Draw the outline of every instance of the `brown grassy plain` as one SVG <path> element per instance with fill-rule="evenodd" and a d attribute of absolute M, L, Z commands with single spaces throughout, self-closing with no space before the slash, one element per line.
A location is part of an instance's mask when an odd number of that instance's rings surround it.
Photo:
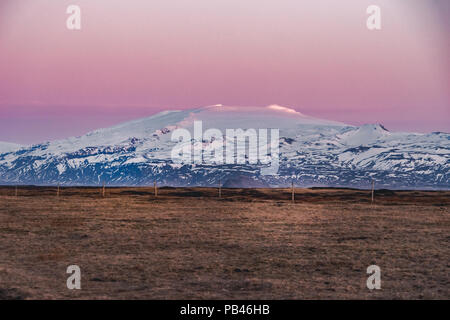
<path fill-rule="evenodd" d="M 217 189 L 200 188 L 160 189 L 156 200 L 152 188 L 108 188 L 104 199 L 99 188 L 61 188 L 61 196 L 56 198 L 56 188 L 21 187 L 17 199 L 14 195 L 14 188 L 0 187 L 0 299 L 337 299 L 450 299 L 450 293 L 450 192 L 398 191 L 377 191 L 374 204 L 370 204 L 370 192 L 358 190 L 326 189 L 296 189 L 296 204 L 291 203 L 289 189 L 222 189 L 222 199 L 217 198 Z M 366 268 L 373 263 L 381 267 L 382 289 L 371 291 L 366 288 Z M 66 267 L 73 264 L 79 265 L 82 273 L 81 290 L 68 290 L 66 286 Z"/>

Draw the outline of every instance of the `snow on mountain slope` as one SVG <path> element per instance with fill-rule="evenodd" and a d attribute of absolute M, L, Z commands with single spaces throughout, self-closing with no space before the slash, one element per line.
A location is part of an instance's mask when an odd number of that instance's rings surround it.
<path fill-rule="evenodd" d="M 225 133 L 225 129 L 246 128 L 278 128 L 286 135 L 294 135 L 298 130 L 299 126 L 346 126 L 341 123 L 317 119 L 303 115 L 291 109 L 278 106 L 270 106 L 265 108 L 257 107 L 232 107 L 217 105 L 195 109 L 180 111 L 165 111 L 150 117 L 132 121 L 108 128 L 96 130 L 79 137 L 73 137 L 63 140 L 45 143 L 40 147 L 30 148 L 28 155 L 35 156 L 56 156 L 76 153 L 83 149 L 82 153 L 92 153 L 94 149 L 104 148 L 102 153 L 112 154 L 114 150 L 124 150 L 132 147 L 143 159 L 157 157 L 161 159 L 170 159 L 172 148 L 174 144 L 171 140 L 171 132 L 178 128 L 185 128 L 192 132 L 194 121 L 202 121 L 204 131 L 210 128 L 216 128 L 221 130 Z M 105 161 L 104 156 L 96 159 L 92 158 L 91 161 Z M 150 154 L 148 150 L 154 150 Z"/>
<path fill-rule="evenodd" d="M 23 147 L 23 146 L 18 144 L 5 142 L 0 142 L 0 154 L 6 153 L 13 152 Z"/>
<path fill-rule="evenodd" d="M 387 187 L 430 188 L 450 188 L 450 135 L 443 133 L 422 134 L 390 132 L 380 125 L 367 125 L 356 127 L 337 122 L 313 118 L 291 109 L 275 105 L 264 107 L 239 107 L 217 105 L 189 110 L 162 112 L 151 117 L 135 120 L 108 128 L 96 130 L 82 136 L 30 146 L 11 153 L 0 154 L 0 183 L 64 184 L 71 185 L 96 184 L 104 181 L 116 185 L 141 185 L 150 183 L 155 180 L 168 185 L 211 185 L 242 174 L 255 177 L 273 186 L 285 185 L 294 178 L 300 185 L 346 186 L 368 186 L 372 179 Z M 193 132 L 194 121 L 202 121 L 204 131 L 210 128 L 217 128 L 225 134 L 226 129 L 265 129 L 280 128 L 280 168 L 277 176 L 260 176 L 261 165 L 242 164 L 214 165 L 185 165 L 171 163 L 171 152 L 176 143 L 171 141 L 172 132 L 179 127 Z M 213 145 L 215 141 L 194 141 L 196 146 L 207 148 Z"/>
<path fill-rule="evenodd" d="M 91 146 L 114 146 L 129 143 L 129 138 L 146 139 L 167 133 L 166 129 L 185 128 L 193 131 L 193 121 L 202 121 L 204 130 L 211 128 L 216 128 L 222 130 L 236 128 L 276 128 L 287 130 L 295 129 L 300 125 L 316 125 L 345 126 L 341 123 L 318 119 L 307 116 L 288 108 L 273 105 L 265 108 L 257 107 L 234 107 L 217 105 L 195 109 L 180 111 L 165 111 L 150 117 L 132 121 L 108 128 L 95 130 L 83 136 L 66 139 L 49 143 L 46 152 L 68 152 Z"/>
<path fill-rule="evenodd" d="M 356 130 L 350 131 L 343 134 L 339 136 L 340 140 L 343 144 L 355 146 L 372 144 L 376 142 L 381 140 L 385 140 L 389 139 L 390 133 L 389 131 L 385 129 L 382 125 L 376 124 L 378 125 L 367 124 L 360 127 Z"/>

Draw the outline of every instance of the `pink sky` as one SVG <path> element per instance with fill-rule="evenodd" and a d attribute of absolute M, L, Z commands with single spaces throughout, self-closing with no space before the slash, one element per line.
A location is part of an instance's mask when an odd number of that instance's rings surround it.
<path fill-rule="evenodd" d="M 0 4 L 0 141 L 31 143 L 83 134 L 93 129 L 152 114 L 160 110 L 190 108 L 214 104 L 266 106 L 272 104 L 284 105 L 310 115 L 353 124 L 382 123 L 389 129 L 424 132 L 435 131 L 450 131 L 450 29 L 448 17 L 450 5 L 448 0 L 311 0 L 305 1 L 243 0 L 151 0 L 70 0 L 2 0 Z M 82 10 L 82 31 L 66 30 L 66 9 L 69 4 L 79 4 Z M 382 31 L 369 31 L 366 27 L 366 9 L 371 3 L 382 7 Z"/>

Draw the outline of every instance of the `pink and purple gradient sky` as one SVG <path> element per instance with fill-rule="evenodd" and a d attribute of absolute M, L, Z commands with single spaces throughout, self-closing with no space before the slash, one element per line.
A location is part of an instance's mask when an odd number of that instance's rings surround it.
<path fill-rule="evenodd" d="M 165 109 L 183 109 L 215 104 L 264 106 L 272 104 L 285 105 L 309 115 L 353 124 L 382 123 L 389 129 L 421 132 L 450 131 L 450 25 L 449 18 L 450 0 L 282 0 L 151 0 L 0 0 L 0 141 L 34 143 L 83 134 L 90 130 L 149 115 Z M 66 9 L 69 4 L 79 4 L 82 10 L 82 31 L 66 30 Z M 366 8 L 372 3 L 382 8 L 382 31 L 369 31 L 366 27 Z"/>

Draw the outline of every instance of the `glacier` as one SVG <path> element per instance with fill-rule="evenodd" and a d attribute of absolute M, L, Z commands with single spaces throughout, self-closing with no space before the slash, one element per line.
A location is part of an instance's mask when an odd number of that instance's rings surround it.
<path fill-rule="evenodd" d="M 95 130 L 82 136 L 27 146 L 0 143 L 0 184 L 8 185 L 17 184 L 82 186 L 93 186 L 105 183 L 111 186 L 140 186 L 151 185 L 156 181 L 159 185 L 176 186 L 215 186 L 230 179 L 245 176 L 272 187 L 285 187 L 293 181 L 297 186 L 346 187 L 369 188 L 373 180 L 378 188 L 405 189 L 450 189 L 450 134 L 441 132 L 425 133 L 391 132 L 380 124 L 370 124 L 358 126 L 311 117 L 289 108 L 275 105 L 264 107 L 246 107 L 215 105 L 194 109 L 162 112 L 153 116 L 123 123 L 109 128 Z M 279 155 L 280 167 L 277 175 L 265 176 L 260 175 L 261 165 L 239 164 L 212 165 L 208 164 L 176 164 L 171 161 L 171 152 L 176 143 L 171 140 L 171 133 L 178 128 L 192 130 L 194 121 L 202 121 L 204 129 L 216 128 L 224 132 L 228 129 L 267 129 L 276 128 L 280 130 Z M 214 141 L 193 141 L 207 146 Z"/>

